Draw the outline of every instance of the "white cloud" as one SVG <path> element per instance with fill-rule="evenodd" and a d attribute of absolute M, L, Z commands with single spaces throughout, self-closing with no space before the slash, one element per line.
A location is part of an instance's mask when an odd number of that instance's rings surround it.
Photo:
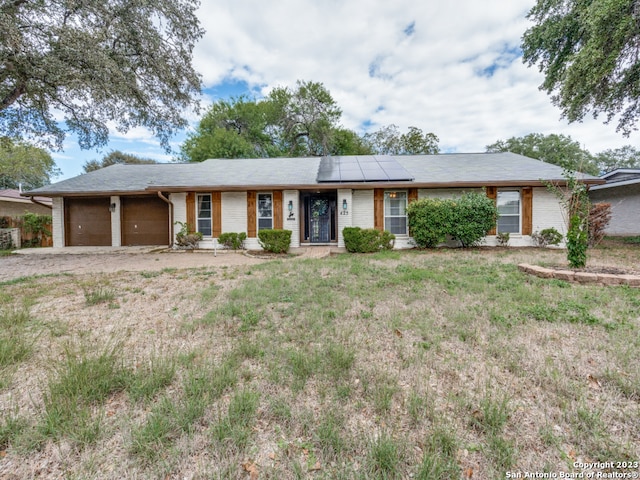
<path fill-rule="evenodd" d="M 274 3 L 255 0 L 219 0 L 202 3 L 199 15 L 206 34 L 197 46 L 194 55 L 195 68 L 202 74 L 206 90 L 202 97 L 203 108 L 220 98 L 243 93 L 237 84 L 245 82 L 256 95 L 263 95 L 276 86 L 294 86 L 297 80 L 323 82 L 343 111 L 342 124 L 359 132 L 366 124 L 372 129 L 393 123 L 404 129 L 411 125 L 438 134 L 442 151 L 478 152 L 497 140 L 534 132 L 570 135 L 593 153 L 635 142 L 638 137 L 624 138 L 610 125 L 588 118 L 583 123 L 569 125 L 560 118 L 560 111 L 552 105 L 549 96 L 538 89 L 543 79 L 536 67 L 527 68 L 518 56 L 521 37 L 530 25 L 525 15 L 535 0 L 458 0 L 454 2 L 402 0 L 391 2 L 374 2 L 363 0 L 280 0 Z M 121 135 L 113 129 L 110 145 L 99 153 L 65 149 L 65 153 L 76 160 L 54 156 L 67 177 L 78 173 L 85 159 L 99 158 L 112 149 L 165 161 L 170 159 L 148 129 L 138 128 Z M 189 110 L 185 117 L 195 124 L 200 116 Z M 187 132 L 183 132 L 171 143 L 175 151 Z"/>
<path fill-rule="evenodd" d="M 299 79 L 323 82 L 343 110 L 343 125 L 355 129 L 372 122 L 373 127 L 393 123 L 403 128 L 413 125 L 438 134 L 443 149 L 462 151 L 483 151 L 485 146 L 497 140 L 533 132 L 569 134 L 594 152 L 632 142 L 615 132 L 613 127 L 594 120 L 570 126 L 559 118 L 560 114 L 545 93 L 537 90 L 542 78 L 536 67 L 528 68 L 522 64 L 518 49 L 522 35 L 530 25 L 525 15 L 533 5 L 532 0 L 432 2 L 401 0 L 395 2 L 286 0 L 275 2 L 262 2 L 254 0 L 228 0 L 202 4 L 201 19 L 207 33 L 196 50 L 196 67 L 202 72 L 206 87 L 230 80 L 244 81 L 265 93 L 276 85 L 293 85 Z"/>

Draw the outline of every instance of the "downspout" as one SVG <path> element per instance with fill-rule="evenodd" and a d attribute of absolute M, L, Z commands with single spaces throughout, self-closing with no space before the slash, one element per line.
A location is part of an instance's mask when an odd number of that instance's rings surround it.
<path fill-rule="evenodd" d="M 30 196 L 29 198 L 31 202 L 44 207 L 48 208 L 48 209 L 52 210 L 52 205 L 48 205 L 43 203 L 36 200 L 34 196 Z"/>
<path fill-rule="evenodd" d="M 173 228 L 174 222 L 174 206 L 172 202 L 168 198 L 163 195 L 161 191 L 157 192 L 159 198 L 161 199 L 169 205 L 170 217 L 170 242 L 169 247 L 173 247 L 174 231 L 174 226 Z"/>

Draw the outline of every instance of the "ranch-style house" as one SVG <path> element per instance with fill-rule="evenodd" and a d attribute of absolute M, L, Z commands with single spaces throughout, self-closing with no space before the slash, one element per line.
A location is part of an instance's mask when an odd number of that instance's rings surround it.
<path fill-rule="evenodd" d="M 562 185 L 565 181 L 561 167 L 512 153 L 478 153 L 405 156 L 355 156 L 296 158 L 214 159 L 192 164 L 115 165 L 27 192 L 22 195 L 52 197 L 53 247 L 95 246 L 173 245 L 180 221 L 203 235 L 199 248 L 213 248 L 215 239 L 224 232 L 243 232 L 247 233 L 246 248 L 261 249 L 256 235 L 262 229 L 287 229 L 292 231 L 291 247 L 319 245 L 344 246 L 342 230 L 350 226 L 387 230 L 396 235 L 395 249 L 413 247 L 407 223 L 406 207 L 411 202 L 424 197 L 453 198 L 467 192 L 482 192 L 496 201 L 499 213 L 496 231 L 488 232 L 485 245 L 496 245 L 496 232 L 509 232 L 511 246 L 527 246 L 532 244 L 532 233 L 553 227 L 563 234 L 567 231 L 560 201 L 545 187 L 548 182 Z M 602 184 L 605 180 L 584 175 L 587 184 Z"/>

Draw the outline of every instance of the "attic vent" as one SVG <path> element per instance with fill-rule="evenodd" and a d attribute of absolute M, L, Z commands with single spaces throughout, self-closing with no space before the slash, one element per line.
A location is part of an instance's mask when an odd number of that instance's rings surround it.
<path fill-rule="evenodd" d="M 320 162 L 317 177 L 317 182 L 324 183 L 365 182 L 390 181 L 413 181 L 414 177 L 401 165 L 394 159 L 389 156 L 339 156 L 337 157 L 323 157 Z"/>

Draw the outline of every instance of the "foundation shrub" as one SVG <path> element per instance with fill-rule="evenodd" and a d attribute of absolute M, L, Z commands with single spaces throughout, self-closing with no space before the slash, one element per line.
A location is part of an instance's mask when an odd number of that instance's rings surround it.
<path fill-rule="evenodd" d="M 533 232 L 532 237 L 537 246 L 541 247 L 545 247 L 551 245 L 559 245 L 563 238 L 563 235 L 554 228 L 553 227 L 544 229 L 539 232 Z"/>
<path fill-rule="evenodd" d="M 493 200 L 489 198 L 483 193 L 465 193 L 458 199 L 453 201 L 454 207 L 452 229 L 449 233 L 455 239 L 461 242 L 462 246 L 466 248 L 480 243 L 482 239 L 491 229 L 495 227 L 498 214 L 496 205 Z"/>
<path fill-rule="evenodd" d="M 228 248 L 235 250 L 242 247 L 244 241 L 247 237 L 245 232 L 239 232 L 241 233 L 233 232 L 226 232 L 219 235 L 218 242 Z"/>
<path fill-rule="evenodd" d="M 425 198 L 409 204 L 407 210 L 408 214 L 409 226 L 413 239 L 420 248 L 433 248 L 446 240 L 447 233 L 451 230 L 451 221 L 452 205 L 450 200 L 444 200 L 433 198 Z"/>
<path fill-rule="evenodd" d="M 408 207 L 409 225 L 413 239 L 420 248 L 432 248 L 445 241 L 448 236 L 458 241 L 464 248 L 477 245 L 488 232 L 496 226 L 497 210 L 494 202 L 485 195 L 480 193 L 465 193 L 458 199 L 431 199 L 427 198 L 412 202 Z"/>
<path fill-rule="evenodd" d="M 503 246 L 504 247 L 508 246 L 508 245 L 510 238 L 510 233 L 508 232 L 500 232 L 496 234 L 496 239 L 499 246 Z"/>
<path fill-rule="evenodd" d="M 395 235 L 387 231 L 381 231 L 374 229 L 362 229 L 359 227 L 344 227 L 343 234 L 346 250 L 353 253 L 371 253 L 383 250 L 390 250 L 394 247 Z"/>
<path fill-rule="evenodd" d="M 203 236 L 201 232 L 195 232 L 192 226 L 186 223 L 177 221 L 179 222 L 174 222 L 181 227 L 180 231 L 176 234 L 176 244 L 180 247 L 184 249 L 192 250 L 197 248 L 198 242 L 202 240 Z"/>
<path fill-rule="evenodd" d="M 258 233 L 258 240 L 263 249 L 269 252 L 276 253 L 286 253 L 289 249 L 291 241 L 291 236 L 292 232 L 289 230 L 273 229 L 271 230 L 260 230 Z"/>

